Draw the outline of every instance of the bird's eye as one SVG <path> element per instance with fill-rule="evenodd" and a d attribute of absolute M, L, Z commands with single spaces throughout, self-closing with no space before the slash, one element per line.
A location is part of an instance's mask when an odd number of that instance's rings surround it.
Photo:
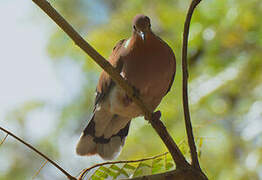
<path fill-rule="evenodd" d="M 135 24 L 133 27 L 134 30 L 136 30 Z"/>

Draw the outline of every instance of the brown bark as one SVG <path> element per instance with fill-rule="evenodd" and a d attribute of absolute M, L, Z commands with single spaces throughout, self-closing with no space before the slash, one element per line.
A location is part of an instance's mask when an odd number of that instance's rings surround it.
<path fill-rule="evenodd" d="M 183 82 L 183 107 L 184 111 L 185 123 L 188 140 L 192 162 L 192 167 L 201 170 L 198 159 L 196 146 L 195 144 L 192 126 L 189 109 L 188 100 L 188 78 L 187 59 L 187 55 L 188 39 L 190 24 L 191 20 L 194 10 L 196 7 L 201 1 L 202 0 L 192 0 L 187 14 L 186 19 L 184 26 L 183 40 L 182 53 L 182 62 Z"/>
<path fill-rule="evenodd" d="M 139 177 L 135 178 L 132 178 L 132 180 L 205 180 L 207 179 L 206 176 L 201 173 L 197 170 L 189 169 L 185 169 L 181 170 L 177 169 L 176 170 L 159 174 L 144 176 Z M 127 179 L 121 179 L 124 180 L 129 180 Z"/>

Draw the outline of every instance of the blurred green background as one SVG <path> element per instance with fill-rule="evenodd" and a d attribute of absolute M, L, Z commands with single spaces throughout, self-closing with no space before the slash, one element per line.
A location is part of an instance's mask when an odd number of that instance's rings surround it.
<path fill-rule="evenodd" d="M 202 168 L 210 179 L 219 180 L 255 180 L 262 179 L 262 39 L 262 0 L 203 0 L 195 12 L 191 25 L 189 41 L 189 83 L 190 107 L 194 130 Z M 3 25 L 0 29 L 1 48 L 0 63 L 0 109 L 0 125 L 2 125 L 32 144 L 75 176 L 84 168 L 103 160 L 98 157 L 77 157 L 74 152 L 76 142 L 91 113 L 94 99 L 94 91 L 101 69 L 66 36 L 43 12 L 30 1 L 26 2 L 15 0 L 6 2 L 0 2 L 0 19 Z M 162 111 L 162 118 L 165 124 L 185 155 L 189 157 L 188 148 L 185 139 L 185 131 L 183 117 L 181 83 L 181 49 L 183 25 L 190 0 L 167 0 L 163 1 L 155 0 L 148 1 L 130 0 L 125 1 L 117 0 L 102 0 L 94 1 L 90 0 L 58 1 L 50 0 L 51 4 L 75 27 L 77 31 L 105 57 L 109 56 L 114 46 L 119 40 L 130 36 L 132 29 L 131 22 L 133 17 L 138 13 L 144 13 L 151 18 L 153 31 L 168 43 L 174 50 L 177 60 L 177 74 L 171 91 L 164 99 L 158 108 Z M 43 159 L 10 137 L 0 146 L 0 179 L 15 180 L 31 179 L 44 161 Z M 132 121 L 131 129 L 119 159 L 133 159 L 149 157 L 166 151 L 164 145 L 149 124 L 140 117 Z M 35 179 L 66 179 L 59 171 L 48 163 Z M 0 131 L 0 140 L 6 135 Z"/>

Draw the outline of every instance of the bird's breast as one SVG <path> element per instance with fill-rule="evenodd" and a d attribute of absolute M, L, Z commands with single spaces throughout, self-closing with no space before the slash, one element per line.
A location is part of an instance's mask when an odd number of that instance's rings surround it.
<path fill-rule="evenodd" d="M 168 88 L 169 84 L 174 72 L 174 61 L 173 56 L 169 52 L 165 53 L 159 53 L 164 51 L 162 50 L 156 49 L 142 49 L 133 53 L 129 55 L 125 61 L 123 68 L 122 73 L 127 80 L 133 85 L 141 91 L 141 93 L 148 93 L 148 91 L 152 91 L 161 93 L 161 92 Z"/>
<path fill-rule="evenodd" d="M 158 106 L 161 101 L 163 97 L 167 92 L 171 83 L 175 70 L 175 62 L 174 55 L 171 49 L 165 44 L 161 42 L 156 39 L 153 43 L 134 45 L 134 41 L 130 40 L 127 40 L 124 46 L 124 52 L 122 55 L 123 65 L 121 75 L 132 85 L 139 90 L 139 94 L 146 106 L 152 111 Z M 140 109 L 126 94 L 120 87 L 116 85 L 110 92 L 109 101 L 111 112 L 126 117 L 132 118 L 143 114 Z M 156 46 L 155 42 L 158 42 Z"/>

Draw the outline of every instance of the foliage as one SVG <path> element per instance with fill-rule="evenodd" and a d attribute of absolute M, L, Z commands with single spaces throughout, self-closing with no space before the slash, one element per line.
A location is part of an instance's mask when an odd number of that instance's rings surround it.
<path fill-rule="evenodd" d="M 170 154 L 166 154 L 159 157 L 159 156 L 149 160 L 145 160 L 137 162 L 133 162 L 121 164 L 115 164 L 103 166 L 98 167 L 94 172 L 89 175 L 88 179 L 96 180 L 113 179 L 126 178 L 139 177 L 143 175 L 149 175 L 161 173 L 169 171 L 174 169 L 174 164 L 172 158 Z"/>

